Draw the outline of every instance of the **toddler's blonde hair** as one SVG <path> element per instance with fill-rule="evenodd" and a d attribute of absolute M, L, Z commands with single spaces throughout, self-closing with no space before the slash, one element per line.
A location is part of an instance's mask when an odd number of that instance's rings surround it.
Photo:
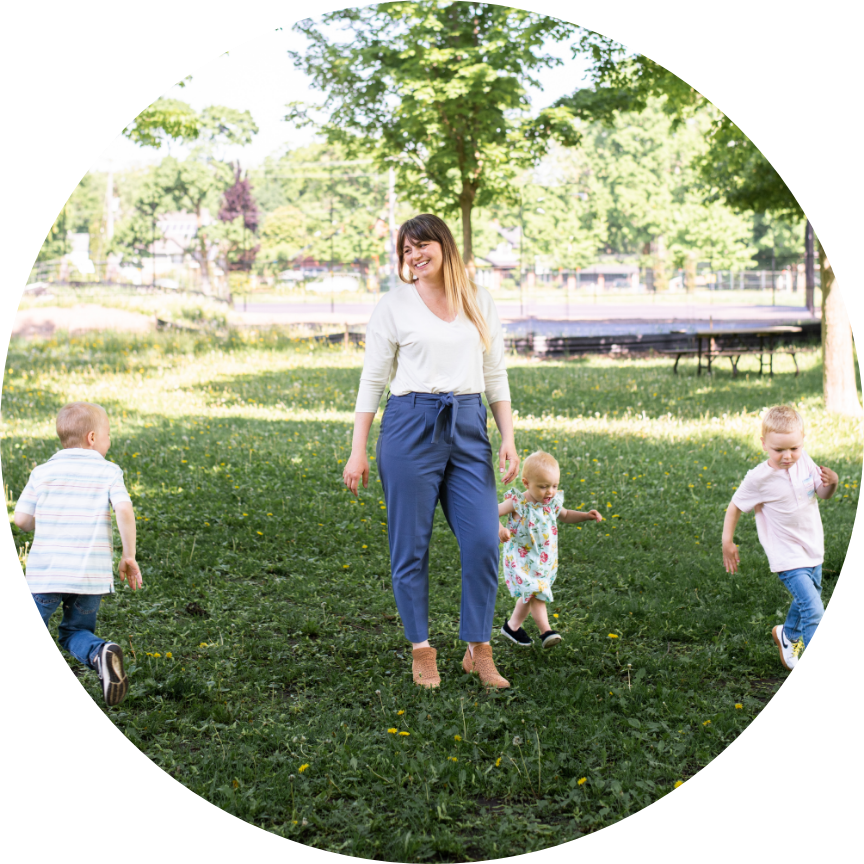
<path fill-rule="evenodd" d="M 542 450 L 538 450 L 526 457 L 522 465 L 522 471 L 521 476 L 523 480 L 528 480 L 540 470 L 560 470 L 559 464 L 555 458 L 550 454 Z"/>
<path fill-rule="evenodd" d="M 786 405 L 779 405 L 771 408 L 765 413 L 762 419 L 762 436 L 772 432 L 778 432 L 785 433 L 797 430 L 804 431 L 804 422 L 802 417 L 793 407 Z"/>
<path fill-rule="evenodd" d="M 84 445 L 89 432 L 98 430 L 102 424 L 108 422 L 108 415 L 104 408 L 97 404 L 79 401 L 68 404 L 62 407 L 58 413 L 56 421 L 56 430 L 62 446 L 65 449 Z"/>

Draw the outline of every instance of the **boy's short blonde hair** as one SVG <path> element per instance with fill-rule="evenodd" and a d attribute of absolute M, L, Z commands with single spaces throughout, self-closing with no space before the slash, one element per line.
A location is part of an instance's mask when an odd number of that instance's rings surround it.
<path fill-rule="evenodd" d="M 802 417 L 793 407 L 785 405 L 771 407 L 764 415 L 762 419 L 762 436 L 772 432 L 785 433 L 798 430 L 804 432 L 804 422 Z"/>
<path fill-rule="evenodd" d="M 98 430 L 102 424 L 108 422 L 108 415 L 104 408 L 97 404 L 79 401 L 68 404 L 62 407 L 58 413 L 56 421 L 56 430 L 62 446 L 65 449 L 84 445 L 89 432 Z"/>
<path fill-rule="evenodd" d="M 550 454 L 542 450 L 538 450 L 526 457 L 522 465 L 522 471 L 521 476 L 523 480 L 528 480 L 539 471 L 546 470 L 560 470 L 559 464 L 555 458 Z"/>

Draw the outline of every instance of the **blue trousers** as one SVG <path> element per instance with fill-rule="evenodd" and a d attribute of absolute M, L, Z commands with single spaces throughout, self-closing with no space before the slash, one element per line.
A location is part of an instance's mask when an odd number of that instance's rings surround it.
<path fill-rule="evenodd" d="M 803 636 L 804 646 L 809 644 L 824 613 L 824 607 L 821 600 L 821 588 L 822 564 L 817 566 L 800 568 L 779 572 L 778 576 L 789 591 L 793 598 L 784 626 L 786 638 L 793 642 Z"/>
<path fill-rule="evenodd" d="M 31 595 L 47 628 L 51 617 L 62 602 L 63 615 L 58 632 L 58 640 L 62 648 L 91 669 L 95 669 L 94 659 L 105 642 L 95 635 L 97 613 L 103 596 L 67 593 L 43 593 Z"/>
<path fill-rule="evenodd" d="M 407 640 L 416 643 L 428 639 L 429 586 L 428 581 L 429 547 L 436 504 L 440 501 L 445 518 L 459 543 L 462 575 L 460 618 L 460 639 L 476 643 L 490 640 L 498 582 L 499 559 L 497 497 L 491 450 L 486 429 L 487 414 L 479 393 L 467 395 L 412 393 L 388 398 L 377 445 L 378 468 L 387 508 L 393 591 Z"/>

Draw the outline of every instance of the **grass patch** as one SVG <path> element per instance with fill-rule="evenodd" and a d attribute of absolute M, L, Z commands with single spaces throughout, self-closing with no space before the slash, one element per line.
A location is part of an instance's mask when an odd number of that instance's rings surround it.
<path fill-rule="evenodd" d="M 3 390 L 2 464 L 10 513 L 33 465 L 55 453 L 54 414 L 65 401 L 84 398 L 105 405 L 112 419 L 112 459 L 123 466 L 139 519 L 139 556 L 146 587 L 135 596 L 122 587 L 103 603 L 99 628 L 125 648 L 132 686 L 125 704 L 105 712 L 135 745 L 188 788 L 241 819 L 308 845 L 359 857 L 407 861 L 488 859 L 539 850 L 602 828 L 657 800 L 706 765 L 743 731 L 785 679 L 769 630 L 784 617 L 790 598 L 767 566 L 750 516 L 739 527 L 742 570 L 731 578 L 722 569 L 720 537 L 724 508 L 745 472 L 759 461 L 758 412 L 783 400 L 801 405 L 807 420 L 807 451 L 842 475 L 839 495 L 821 505 L 826 538 L 824 599 L 830 599 L 851 533 L 861 477 L 861 435 L 855 422 L 823 414 L 818 355 L 803 356 L 798 379 L 786 357 L 773 381 L 743 366 L 736 380 L 721 368 L 711 378 L 672 374 L 668 360 L 589 358 L 557 363 L 512 358 L 511 373 L 519 449 L 545 448 L 560 459 L 566 506 L 600 509 L 608 518 L 600 527 L 562 527 L 555 625 L 566 641 L 554 650 L 520 650 L 495 637 L 496 662 L 514 688 L 490 695 L 460 669 L 463 647 L 457 638 L 459 586 L 458 547 L 438 512 L 431 552 L 431 630 L 444 682 L 439 692 L 419 691 L 410 680 L 410 648 L 403 638 L 390 588 L 385 509 L 374 467 L 368 491 L 355 503 L 339 479 L 348 452 L 362 352 L 260 333 L 212 339 L 192 334 L 100 335 L 11 344 Z M 512 602 L 501 589 L 495 619 L 499 627 Z M 102 704 L 94 675 L 78 680 Z M 28 536 L 13 529 L 22 557 Z"/>

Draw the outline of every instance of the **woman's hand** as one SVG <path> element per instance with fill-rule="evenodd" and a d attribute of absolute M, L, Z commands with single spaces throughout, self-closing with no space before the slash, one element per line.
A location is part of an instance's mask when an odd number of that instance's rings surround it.
<path fill-rule="evenodd" d="M 520 460 L 514 441 L 510 440 L 503 440 L 499 452 L 499 467 L 502 478 L 502 483 L 507 484 L 515 478 L 519 470 Z"/>
<path fill-rule="evenodd" d="M 501 479 L 504 484 L 508 483 L 514 479 L 518 473 L 520 461 L 515 444 L 511 406 L 510 401 L 498 401 L 490 404 L 495 421 L 502 439 L 502 443 L 499 452 L 499 464 Z M 505 475 L 505 465 L 508 466 Z"/>
<path fill-rule="evenodd" d="M 343 472 L 343 479 L 346 485 L 355 497 L 358 495 L 359 484 L 362 479 L 363 488 L 368 488 L 369 464 L 365 451 L 361 451 L 358 453 L 352 452 Z"/>

